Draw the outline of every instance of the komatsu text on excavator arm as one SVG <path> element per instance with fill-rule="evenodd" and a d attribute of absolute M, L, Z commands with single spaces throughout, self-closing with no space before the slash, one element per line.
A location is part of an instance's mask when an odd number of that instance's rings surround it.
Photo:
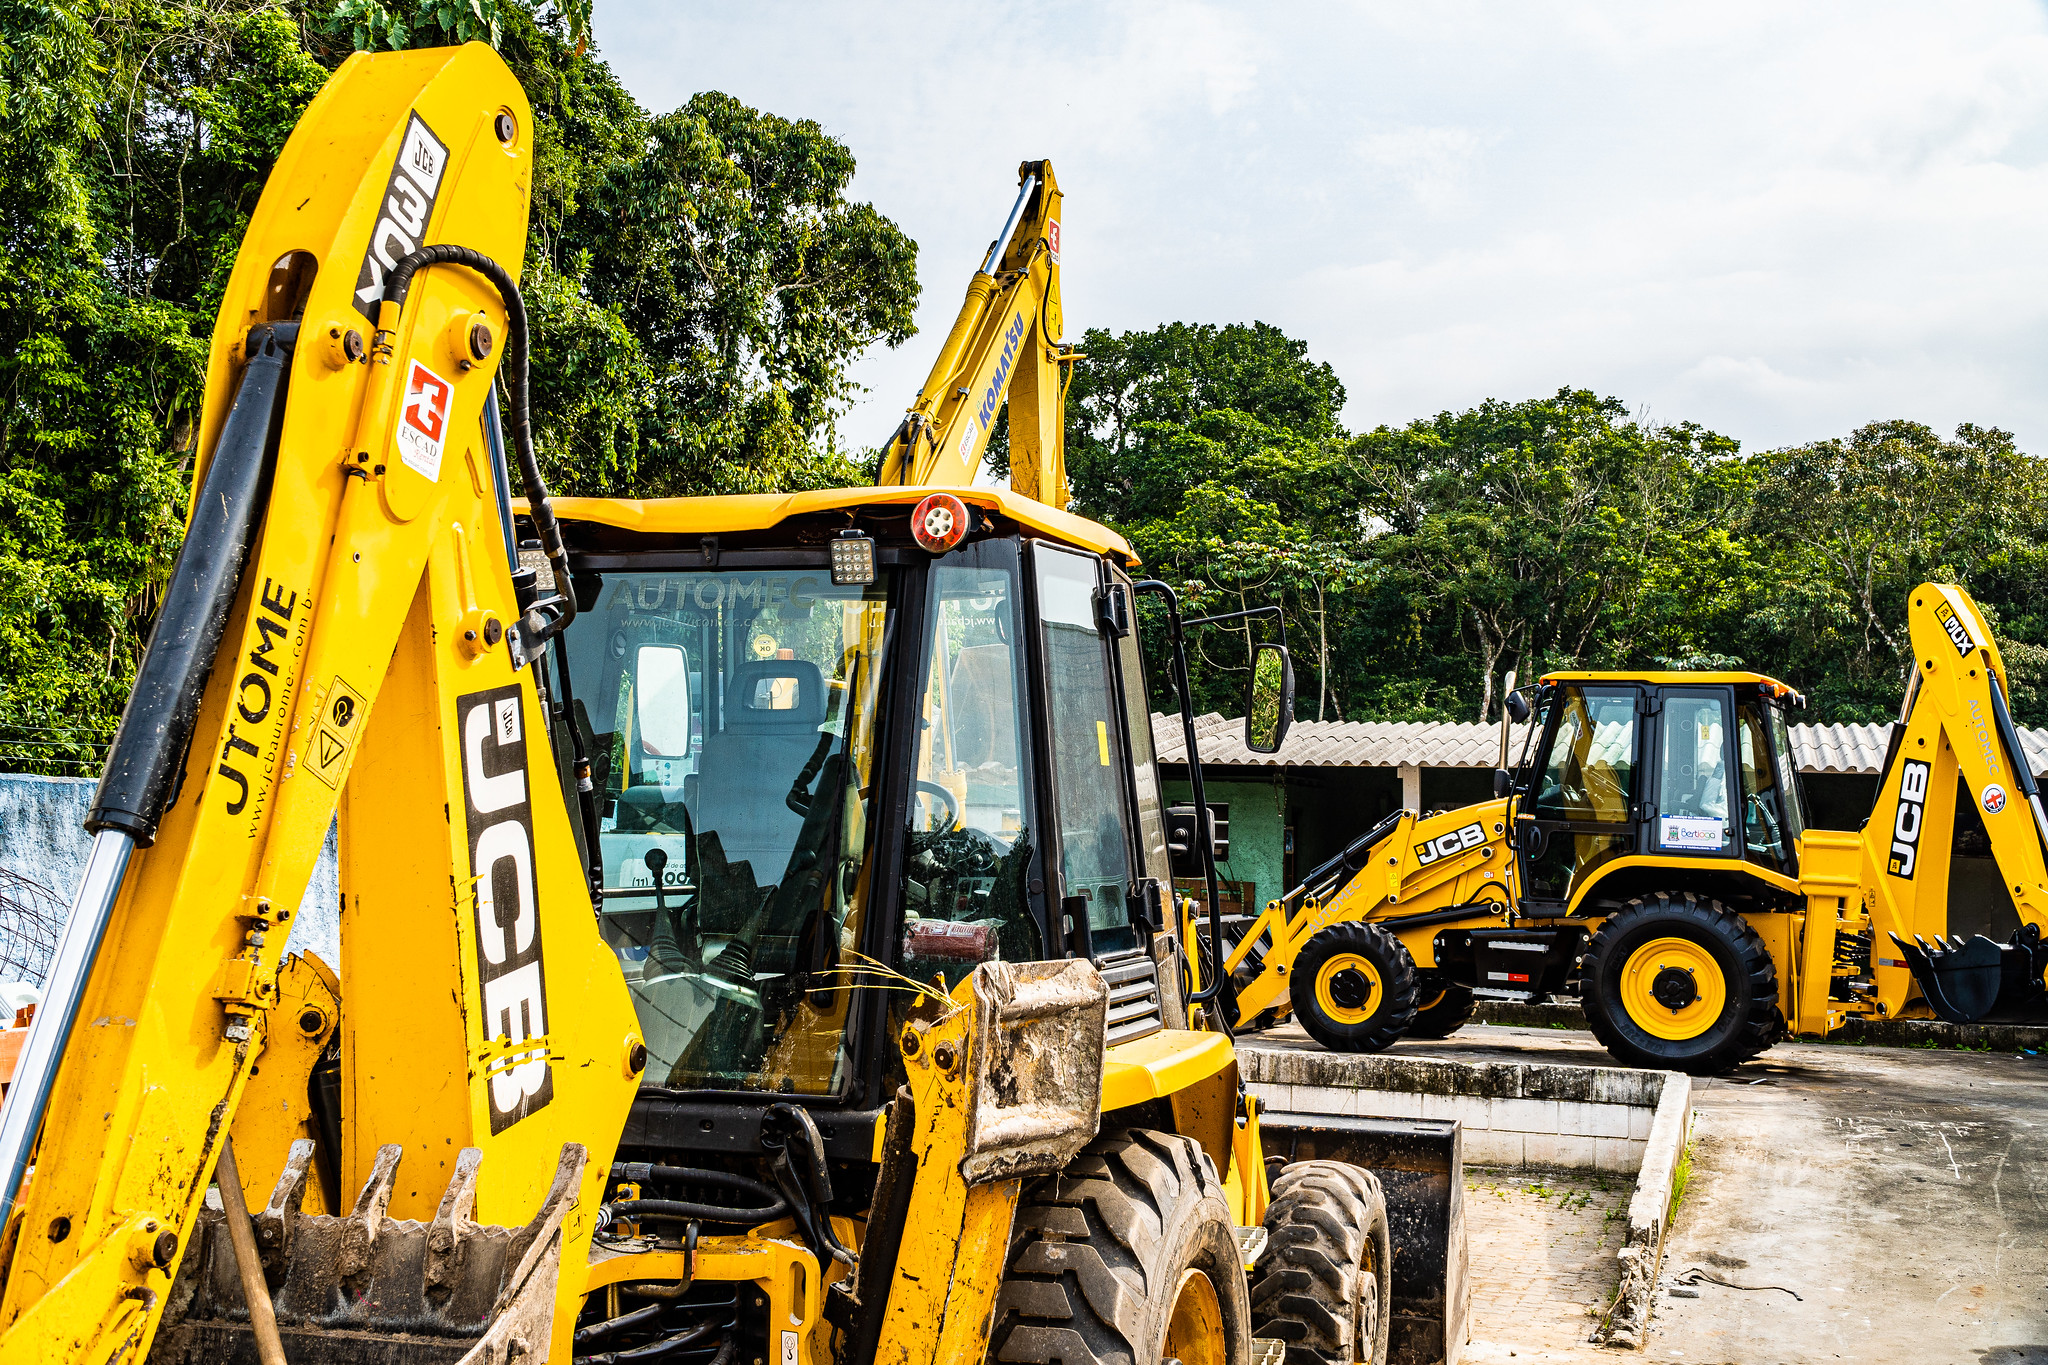
<path fill-rule="evenodd" d="M 1049 161 L 1033 161 L 1020 166 L 1020 192 L 1003 229 L 970 282 L 963 305 L 925 383 L 886 449 L 879 485 L 970 485 L 979 467 L 996 420 L 1008 400 L 1012 489 L 1061 510 L 1069 500 L 1063 452 L 1063 399 L 1072 364 L 1082 357 L 1059 341 L 1063 328 L 1060 282 L 1062 196 Z"/>

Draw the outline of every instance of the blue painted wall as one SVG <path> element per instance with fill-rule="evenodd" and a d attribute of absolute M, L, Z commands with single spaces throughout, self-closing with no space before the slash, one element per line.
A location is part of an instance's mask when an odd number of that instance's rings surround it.
<path fill-rule="evenodd" d="M 81 826 L 97 783 L 91 780 L 0 773 L 0 866 L 45 888 L 68 908 L 81 877 L 92 840 Z M 332 825 L 294 924 L 292 948 L 311 950 L 338 970 L 339 905 L 336 831 Z M 6 932 L 5 919 L 0 917 L 0 933 Z"/>

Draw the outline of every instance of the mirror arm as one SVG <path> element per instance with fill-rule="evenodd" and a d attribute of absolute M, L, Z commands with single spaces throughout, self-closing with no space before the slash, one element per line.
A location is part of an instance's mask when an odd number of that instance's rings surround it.
<path fill-rule="evenodd" d="M 1132 584 L 1134 592 L 1159 594 L 1166 600 L 1171 648 L 1171 676 L 1179 700 L 1185 748 L 1206 885 L 1209 924 L 1208 981 L 1189 996 L 1187 1004 L 1220 1003 L 1213 1015 L 1218 1030 L 1229 1037 L 1236 1004 L 1227 974 L 1222 970 L 1224 958 L 1220 910 L 1220 884 L 1215 862 L 1213 828 L 1207 805 L 1187 671 L 1185 643 L 1185 625 L 1211 623 L 1253 615 L 1279 612 L 1276 606 L 1184 623 L 1179 614 L 1177 593 L 1163 581 L 1148 579 Z"/>

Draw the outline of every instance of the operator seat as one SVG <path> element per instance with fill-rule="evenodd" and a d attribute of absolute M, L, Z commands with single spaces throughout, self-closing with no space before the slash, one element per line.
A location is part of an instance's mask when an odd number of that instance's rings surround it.
<path fill-rule="evenodd" d="M 722 727 L 706 735 L 690 803 L 695 830 L 700 839 L 716 832 L 728 864 L 750 863 L 757 884 L 771 888 L 782 876 L 804 819 L 786 803 L 790 789 L 818 748 L 828 700 L 821 670 L 812 662 L 789 659 L 747 661 L 736 668 L 727 689 Z M 703 924 L 708 932 L 735 932 L 742 925 Z"/>

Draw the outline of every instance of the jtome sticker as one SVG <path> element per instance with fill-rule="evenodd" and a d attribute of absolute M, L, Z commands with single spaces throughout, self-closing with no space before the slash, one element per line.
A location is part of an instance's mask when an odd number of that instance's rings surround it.
<path fill-rule="evenodd" d="M 1988 813 L 1998 813 L 2005 808 L 2007 801 L 2007 793 L 1998 783 L 1985 786 L 1981 799 L 1984 810 Z"/>
<path fill-rule="evenodd" d="M 473 889 L 473 925 L 482 1008 L 482 1040 L 508 1040 L 514 1047 L 486 1079 L 490 1124 L 495 1136 L 552 1100 L 552 1073 L 544 1044 L 522 1055 L 515 1046 L 525 1040 L 546 1038 L 547 1014 L 529 776 L 520 687 L 515 684 L 459 697 L 456 723 L 462 746 L 464 787 Z"/>
<path fill-rule="evenodd" d="M 387 184 L 378 219 L 359 269 L 355 298 L 357 309 L 374 324 L 387 275 L 400 259 L 418 249 L 432 216 L 448 160 L 447 148 L 417 114 L 412 114 Z"/>
<path fill-rule="evenodd" d="M 403 463 L 430 481 L 438 481 L 447 431 L 452 385 L 415 359 L 411 365 L 406 394 L 395 436 Z"/>

